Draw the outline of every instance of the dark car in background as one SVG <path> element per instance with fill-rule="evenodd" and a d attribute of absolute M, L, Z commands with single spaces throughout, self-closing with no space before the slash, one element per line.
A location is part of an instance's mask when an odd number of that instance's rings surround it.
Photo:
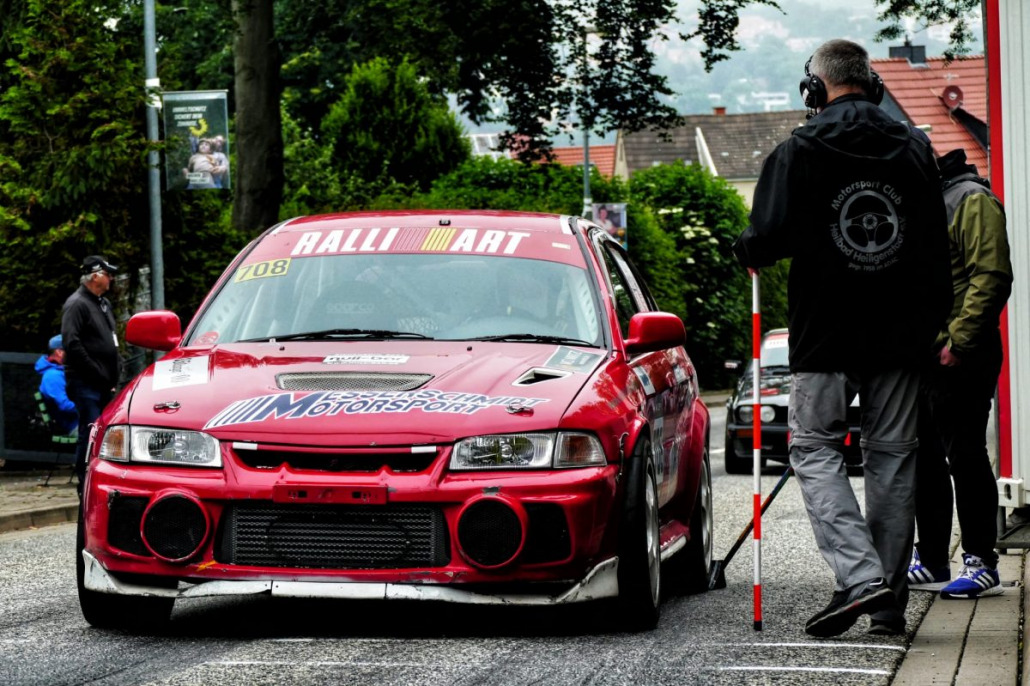
<path fill-rule="evenodd" d="M 791 387 L 791 379 L 788 364 L 788 329 L 772 329 L 763 336 L 760 353 L 760 386 L 759 393 L 763 466 L 770 460 L 788 463 L 788 423 L 787 416 Z M 727 412 L 724 459 L 726 471 L 731 474 L 751 473 L 753 469 L 753 359 L 745 365 L 735 361 L 727 362 L 727 367 L 733 369 L 743 367 L 738 383 L 727 402 Z M 860 417 L 857 397 L 848 410 L 849 431 L 845 441 L 845 459 L 848 466 L 862 465 L 859 443 Z"/>

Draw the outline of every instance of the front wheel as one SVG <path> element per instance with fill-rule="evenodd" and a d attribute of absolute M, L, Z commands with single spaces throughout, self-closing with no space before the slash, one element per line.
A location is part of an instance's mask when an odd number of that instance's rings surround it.
<path fill-rule="evenodd" d="M 657 484 L 650 439 L 645 439 L 632 459 L 628 472 L 626 499 L 620 531 L 618 579 L 619 583 L 618 603 L 621 615 L 631 630 L 644 630 L 656 627 L 660 613 L 661 577 L 660 537 Z"/>
<path fill-rule="evenodd" d="M 143 632 L 158 632 L 168 624 L 174 603 L 174 598 L 139 596 L 131 596 L 101 593 L 87 589 L 84 584 L 85 564 L 82 554 L 84 548 L 85 528 L 81 507 L 77 531 L 76 563 L 77 588 L 81 612 L 88 623 L 96 628 Z"/>
<path fill-rule="evenodd" d="M 672 560 L 681 571 L 680 577 L 684 588 L 687 592 L 702 592 L 708 589 L 708 575 L 712 565 L 714 521 L 713 497 L 711 483 L 711 473 L 707 451 L 703 456 L 698 491 L 690 523 L 690 539 L 683 551 Z"/>

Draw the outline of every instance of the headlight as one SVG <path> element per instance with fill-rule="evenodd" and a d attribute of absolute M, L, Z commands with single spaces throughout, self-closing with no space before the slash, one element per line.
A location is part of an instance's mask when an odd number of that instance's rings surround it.
<path fill-rule="evenodd" d="M 753 404 L 747 405 L 743 405 L 737 408 L 737 413 L 738 421 L 749 425 L 753 419 Z M 776 417 L 776 411 L 774 406 L 766 405 L 762 405 L 760 412 L 761 421 L 768 423 L 774 421 Z"/>
<path fill-rule="evenodd" d="M 565 468 L 604 465 L 607 461 L 600 443 L 596 437 L 587 433 L 561 432 L 556 435 L 548 433 L 525 433 L 490 435 L 467 438 L 457 442 L 452 452 L 449 466 L 451 470 L 534 469 Z"/>
<path fill-rule="evenodd" d="M 222 467 L 222 462 L 219 441 L 206 433 L 184 430 L 120 425 L 110 427 L 105 433 L 100 449 L 100 457 L 104 460 L 142 462 L 203 467 Z"/>

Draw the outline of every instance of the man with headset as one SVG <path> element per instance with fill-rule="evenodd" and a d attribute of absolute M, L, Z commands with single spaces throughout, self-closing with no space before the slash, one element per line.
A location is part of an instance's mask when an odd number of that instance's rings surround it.
<path fill-rule="evenodd" d="M 933 153 L 926 137 L 877 108 L 884 90 L 864 48 L 847 40 L 830 40 L 810 57 L 800 90 L 811 117 L 765 159 L 754 197 L 751 223 L 733 247 L 740 263 L 755 270 L 792 257 L 788 284 L 789 356 L 793 387 L 789 405 L 790 461 L 798 480 L 820 551 L 833 572 L 837 583 L 830 603 L 807 622 L 805 632 L 821 638 L 846 632 L 862 614 L 871 614 L 870 633 L 904 633 L 908 591 L 906 578 L 913 537 L 917 398 L 920 362 L 929 354 L 935 337 L 949 311 L 952 297 L 946 214 Z M 847 430 L 846 410 L 856 395 L 860 398 L 866 511 L 864 519 L 845 471 L 842 449 Z"/>

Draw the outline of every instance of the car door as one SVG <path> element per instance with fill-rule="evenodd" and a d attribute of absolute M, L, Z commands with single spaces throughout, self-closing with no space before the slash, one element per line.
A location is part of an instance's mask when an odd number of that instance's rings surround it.
<path fill-rule="evenodd" d="M 689 443 L 690 425 L 689 409 L 692 405 L 691 366 L 683 348 L 679 347 L 636 355 L 628 359 L 628 364 L 640 383 L 646 398 L 644 411 L 650 423 L 660 501 L 663 504 L 675 496 L 681 478 L 682 458 Z M 611 240 L 598 238 L 595 243 L 601 263 L 605 270 L 613 298 L 618 322 L 624 340 L 628 335 L 629 320 L 638 312 L 657 311 L 656 305 L 639 275 L 620 246 Z"/>

